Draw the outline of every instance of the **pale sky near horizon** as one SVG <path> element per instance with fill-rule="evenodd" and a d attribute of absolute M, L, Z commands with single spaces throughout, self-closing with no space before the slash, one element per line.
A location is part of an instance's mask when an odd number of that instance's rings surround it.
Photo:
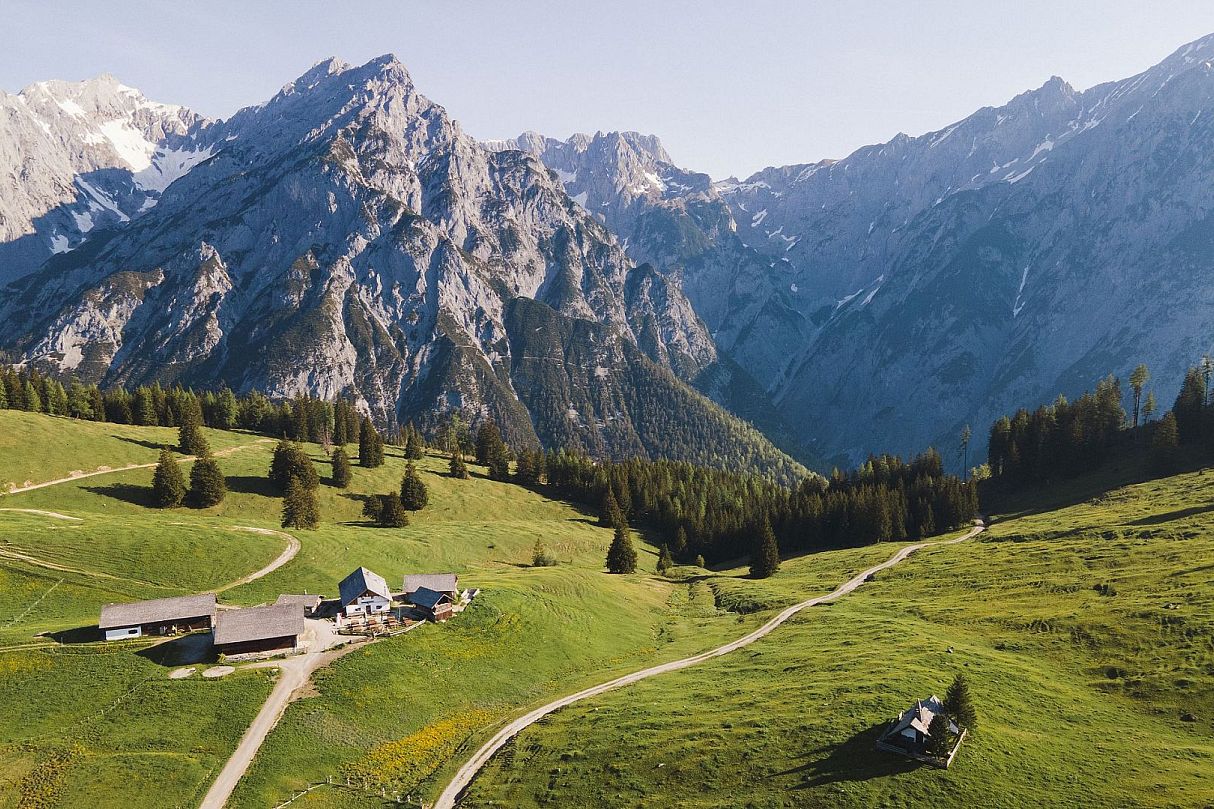
<path fill-rule="evenodd" d="M 356 64 L 391 51 L 407 66 L 417 86 L 479 139 L 512 137 L 529 128 L 560 139 L 576 131 L 629 129 L 658 134 L 677 163 L 718 177 L 747 175 L 763 167 L 841 157 L 861 146 L 941 128 L 983 106 L 996 106 L 1058 74 L 1079 89 L 1136 74 L 1191 40 L 1214 32 L 1214 3 L 1209 0 L 1021 0 L 1013 10 L 993 10 L 988 2 L 842 0 L 825 2 L 619 0 L 614 2 L 472 0 L 201 2 L 0 0 L 0 90 L 14 92 L 35 81 L 54 78 L 77 80 L 108 72 L 155 100 L 186 105 L 207 116 L 226 117 L 242 106 L 262 102 L 317 61 L 332 55 Z"/>

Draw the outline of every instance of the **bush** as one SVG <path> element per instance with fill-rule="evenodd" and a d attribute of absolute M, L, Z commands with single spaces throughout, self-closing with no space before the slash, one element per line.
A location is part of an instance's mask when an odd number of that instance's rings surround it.
<path fill-rule="evenodd" d="M 533 548 L 532 563 L 532 567 L 542 567 L 555 566 L 559 563 L 556 558 L 548 549 L 542 541 L 538 540 Z"/>

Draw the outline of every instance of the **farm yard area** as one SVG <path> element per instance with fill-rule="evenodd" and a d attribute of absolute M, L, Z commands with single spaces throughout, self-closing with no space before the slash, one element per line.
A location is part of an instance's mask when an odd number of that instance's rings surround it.
<path fill-rule="evenodd" d="M 389 446 L 383 468 L 356 468 L 348 490 L 327 485 L 323 449 L 304 445 L 323 476 L 317 494 L 324 520 L 316 530 L 280 529 L 281 500 L 265 483 L 273 444 L 245 434 L 206 430 L 228 484 L 229 494 L 218 507 L 159 510 L 148 506 L 149 467 L 71 478 L 68 473 L 106 466 L 151 464 L 176 431 L 84 423 L 0 410 L 0 483 L 32 480 L 9 426 L 67 433 L 73 461 L 47 461 L 66 482 L 0 497 L 0 806 L 243 807 L 292 806 L 327 809 L 380 806 L 397 795 L 432 801 L 462 763 L 509 720 L 559 697 L 628 673 L 714 648 L 751 632 L 784 607 L 821 594 L 893 555 L 899 546 L 881 544 L 785 559 L 777 575 L 757 582 L 740 566 L 714 570 L 686 566 L 658 576 L 656 547 L 640 541 L 637 575 L 607 576 L 602 563 L 612 535 L 593 515 L 527 487 L 491 481 L 475 466 L 471 480 L 452 479 L 440 454 L 416 462 L 431 499 L 402 530 L 373 527 L 361 513 L 364 496 L 393 489 L 406 465 L 400 449 Z M 1090 497 L 1076 495 L 1051 510 L 998 514 L 987 533 L 957 545 L 925 549 L 835 603 L 808 609 L 745 649 L 569 706 L 510 740 L 471 784 L 461 806 L 824 806 L 895 805 L 907 797 L 998 806 L 1099 806 L 1131 793 L 1142 805 L 1198 806 L 1214 801 L 1206 777 L 1214 760 L 1214 602 L 1205 573 L 1214 562 L 1210 514 L 1182 506 L 1194 497 L 1214 497 L 1214 476 L 1192 473 Z M 971 681 L 981 720 L 946 771 L 873 749 L 880 734 L 909 704 L 944 689 L 959 670 Z M 129 639 L 98 640 L 103 610 L 168 598 L 214 619 L 193 633 L 160 638 L 158 627 L 198 615 L 121 614 L 110 630 L 140 627 Z M 1059 802 L 1010 794 L 998 786 L 1010 770 L 1038 772 Z M 268 707 L 282 709 L 242 765 L 233 772 L 233 755 Z M 542 540 L 558 564 L 531 566 L 536 540 Z"/>

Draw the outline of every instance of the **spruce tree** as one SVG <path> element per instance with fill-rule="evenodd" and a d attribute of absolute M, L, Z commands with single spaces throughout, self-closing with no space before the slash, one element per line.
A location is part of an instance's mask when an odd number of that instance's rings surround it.
<path fill-rule="evenodd" d="M 179 429 L 179 451 L 186 455 L 201 456 L 209 452 L 209 446 L 201 430 L 199 418 L 192 416 L 183 419 Z"/>
<path fill-rule="evenodd" d="M 412 424 L 409 424 L 406 431 L 405 458 L 412 460 L 419 460 L 423 458 L 424 454 L 424 446 L 419 432 L 414 428 Z"/>
<path fill-rule="evenodd" d="M 673 556 L 683 559 L 688 549 L 687 533 L 685 527 L 681 525 L 677 528 L 672 549 Z"/>
<path fill-rule="evenodd" d="M 183 474 L 174 456 L 168 447 L 161 448 L 158 464 L 154 469 L 152 484 L 154 500 L 159 508 L 172 508 L 182 505 L 186 492 L 186 486 Z"/>
<path fill-rule="evenodd" d="M 226 494 L 226 485 L 224 477 L 212 455 L 208 452 L 196 459 L 191 470 L 189 496 L 193 505 L 202 508 L 211 507 L 222 502 Z"/>
<path fill-rule="evenodd" d="M 6 386 L 4 383 L 3 379 L 0 379 L 0 409 L 7 409 L 9 405 Z"/>
<path fill-rule="evenodd" d="M 379 495 L 369 495 L 364 499 L 362 513 L 363 516 L 378 524 L 383 508 L 383 497 Z"/>
<path fill-rule="evenodd" d="M 42 412 L 44 408 L 42 402 L 41 397 L 37 390 L 31 382 L 27 380 L 24 385 L 24 409 L 28 412 Z"/>
<path fill-rule="evenodd" d="M 977 727 L 978 717 L 966 678 L 962 673 L 958 673 L 947 690 L 943 705 L 945 711 L 959 727 L 972 731 Z"/>
<path fill-rule="evenodd" d="M 400 492 L 400 501 L 404 508 L 411 511 L 417 511 L 423 509 L 428 504 L 428 491 L 414 464 L 410 461 L 406 466 L 406 471 L 401 481 Z"/>
<path fill-rule="evenodd" d="M 948 718 L 942 714 L 937 714 L 933 718 L 928 728 L 928 737 L 925 751 L 930 755 L 942 759 L 946 759 L 951 752 L 953 744 L 953 739 Z"/>
<path fill-rule="evenodd" d="M 504 444 L 499 444 L 492 449 L 488 462 L 488 472 L 490 479 L 497 481 L 506 482 L 510 481 L 510 456 Z"/>
<path fill-rule="evenodd" d="M 352 477 L 352 468 L 348 457 L 343 446 L 338 446 L 333 451 L 331 456 L 332 472 L 332 484 L 338 488 L 347 488 L 350 484 Z"/>
<path fill-rule="evenodd" d="M 359 465 L 368 468 L 374 468 L 384 465 L 384 451 L 382 438 L 368 417 L 364 417 L 361 423 L 359 434 Z"/>
<path fill-rule="evenodd" d="M 557 563 L 555 556 L 550 553 L 547 547 L 542 540 L 537 540 L 533 547 L 532 562 L 532 567 L 540 567 L 555 566 Z"/>
<path fill-rule="evenodd" d="M 766 578 L 778 571 L 780 562 L 779 551 L 774 533 L 769 521 L 765 521 L 760 532 L 756 550 L 752 556 L 750 567 L 750 575 L 754 578 Z"/>
<path fill-rule="evenodd" d="M 451 477 L 459 479 L 469 479 L 469 474 L 468 469 L 461 452 L 457 449 L 452 455 L 449 464 L 449 468 Z"/>
<path fill-rule="evenodd" d="M 503 445 L 500 431 L 495 423 L 488 421 L 478 429 L 475 445 L 477 464 L 488 466 L 495 450 Z"/>
<path fill-rule="evenodd" d="M 667 544 L 663 543 L 660 548 L 659 558 L 657 564 L 657 573 L 664 575 L 673 567 L 674 563 L 670 549 Z"/>
<path fill-rule="evenodd" d="M 383 496 L 380 500 L 381 507 L 378 521 L 382 527 L 395 528 L 402 528 L 409 525 L 409 517 L 399 497 L 394 491 Z"/>
<path fill-rule="evenodd" d="M 599 525 L 603 527 L 612 527 L 625 521 L 621 510 L 615 498 L 612 488 L 608 486 L 604 494 L 600 510 L 599 521 Z"/>
<path fill-rule="evenodd" d="M 281 439 L 276 446 L 272 458 L 271 466 L 268 474 L 269 479 L 284 493 L 291 479 L 297 479 L 306 489 L 315 489 L 319 484 L 319 476 L 310 458 L 300 444 Z"/>
<path fill-rule="evenodd" d="M 1179 437 L 1178 420 L 1173 413 L 1169 411 L 1154 427 L 1151 448 L 1151 463 L 1157 472 L 1166 473 L 1172 470 L 1177 462 Z"/>
<path fill-rule="evenodd" d="M 632 543 L 629 530 L 624 524 L 616 524 L 614 536 L 607 553 L 606 561 L 607 571 L 613 574 L 629 574 L 635 572 L 637 563 L 637 553 Z"/>
<path fill-rule="evenodd" d="M 287 486 L 283 507 L 282 524 L 283 528 L 316 529 L 319 524 L 319 510 L 316 498 L 315 491 L 304 486 L 298 478 L 291 478 Z"/>

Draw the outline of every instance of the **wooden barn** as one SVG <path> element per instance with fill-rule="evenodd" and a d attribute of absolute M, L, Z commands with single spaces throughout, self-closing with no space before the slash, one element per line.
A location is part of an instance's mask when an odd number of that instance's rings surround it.
<path fill-rule="evenodd" d="M 217 609 L 216 595 L 207 594 L 172 597 L 129 603 L 114 603 L 103 606 L 100 613 L 99 627 L 107 641 L 139 637 L 146 635 L 164 635 L 212 628 L 215 620 Z"/>
<path fill-rule="evenodd" d="M 229 657 L 259 656 L 293 652 L 298 649 L 300 636 L 304 633 L 305 626 L 303 613 L 298 606 L 291 604 L 278 604 L 270 606 L 223 611 L 218 614 L 214 630 L 213 641 L 216 651 Z"/>
<path fill-rule="evenodd" d="M 891 722 L 875 744 L 877 749 L 896 753 L 940 767 L 947 768 L 965 736 L 965 730 L 961 729 L 947 716 L 939 698 L 934 695 L 925 700 L 919 700 Z M 959 735 L 947 758 L 941 759 L 928 754 L 931 722 L 938 715 L 944 715 L 949 721 L 949 732 Z"/>
<path fill-rule="evenodd" d="M 404 580 L 404 595 L 413 604 L 413 595 L 422 588 L 437 592 L 446 594 L 453 604 L 459 600 L 458 577 L 455 573 L 440 573 L 436 574 L 421 574 L 405 575 Z"/>
<path fill-rule="evenodd" d="M 275 601 L 275 606 L 288 605 L 294 606 L 300 609 L 305 617 L 312 617 L 317 611 L 322 601 L 322 597 L 318 595 L 280 594 Z"/>
<path fill-rule="evenodd" d="M 425 587 L 419 587 L 410 597 L 411 603 L 429 619 L 436 622 L 449 620 L 453 613 L 453 603 L 448 593 L 436 591 Z"/>
<path fill-rule="evenodd" d="M 391 606 L 392 598 L 391 592 L 384 578 L 361 566 L 339 583 L 340 604 L 346 616 L 369 615 L 388 612 Z"/>

